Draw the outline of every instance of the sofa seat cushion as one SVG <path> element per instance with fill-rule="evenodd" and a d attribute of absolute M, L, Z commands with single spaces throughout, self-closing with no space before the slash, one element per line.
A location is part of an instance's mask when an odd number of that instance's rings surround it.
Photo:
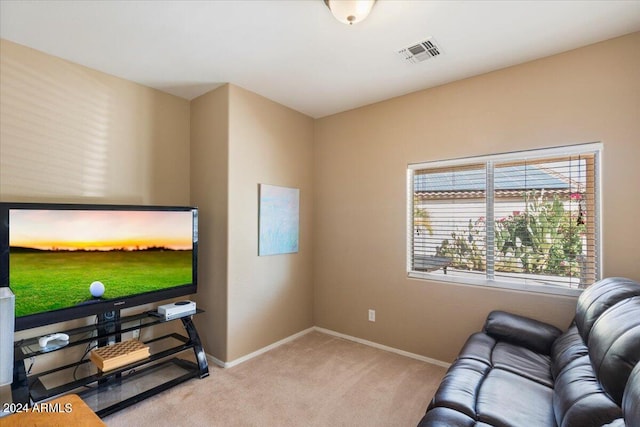
<path fill-rule="evenodd" d="M 553 399 L 554 412 L 557 424 L 562 427 L 580 427 L 601 426 L 612 422 L 622 417 L 622 409 L 613 402 L 600 386 L 590 362 L 589 356 L 585 355 L 574 360 L 565 366 L 556 378 Z"/>
<path fill-rule="evenodd" d="M 553 382 L 550 366 L 551 362 L 550 356 L 537 353 L 527 348 L 509 343 L 496 340 L 483 332 L 479 332 L 470 336 L 460 353 L 459 359 L 467 358 L 481 362 L 489 366 L 505 370 L 520 375 L 552 388 Z"/>
<path fill-rule="evenodd" d="M 553 394 L 553 389 L 510 372 L 499 369 L 493 369 L 489 373 L 482 384 L 478 393 L 477 411 L 478 420 L 494 426 L 514 427 L 519 426 L 555 426 L 555 421 L 552 402 Z"/>
<path fill-rule="evenodd" d="M 521 375 L 505 370 L 493 367 L 482 361 L 461 357 L 450 367 L 432 401 L 427 414 L 431 417 L 422 421 L 427 425 L 435 425 L 431 421 L 439 420 L 452 425 L 479 425 L 483 423 L 493 426 L 527 426 L 536 425 L 555 426 L 552 402 L 553 392 L 551 388 Z M 430 415 L 436 408 L 447 408 L 449 412 L 441 409 Z M 438 415 L 444 413 L 443 418 Z M 454 416 L 452 412 L 459 413 Z"/>
<path fill-rule="evenodd" d="M 480 390 L 480 386 L 491 368 L 487 364 L 471 359 L 458 359 L 448 370 L 431 402 L 430 407 L 444 407 L 455 410 L 475 420 L 476 418 L 476 404 L 478 397 L 477 395 Z"/>
<path fill-rule="evenodd" d="M 458 359 L 471 359 L 476 360 L 490 366 L 491 364 L 492 352 L 497 342 L 497 341 L 483 332 L 477 332 L 470 336 L 465 343 L 458 356 Z"/>
<path fill-rule="evenodd" d="M 548 387 L 553 387 L 553 380 L 550 369 L 551 361 L 551 357 L 540 354 L 523 347 L 519 347 L 511 344 L 498 342 L 493 350 L 493 367 L 501 369 L 526 378 L 539 383 Z"/>
<path fill-rule="evenodd" d="M 423 427 L 427 426 L 432 427 L 494 427 L 489 424 L 477 421 L 452 409 L 442 407 L 438 407 L 428 412 L 422 419 L 417 427 Z"/>
<path fill-rule="evenodd" d="M 495 426 L 555 426 L 555 419 L 553 413 L 553 389 L 536 381 L 506 370 L 492 367 L 484 362 L 460 357 L 449 369 L 429 406 L 428 416 L 422 421 L 426 425 L 439 425 L 430 421 L 439 420 L 449 425 L 474 426 L 484 424 Z"/>
<path fill-rule="evenodd" d="M 640 427 L 640 363 L 638 363 L 632 371 L 630 375 L 625 389 L 623 401 L 623 408 L 625 423 L 626 421 L 628 427 Z"/>
<path fill-rule="evenodd" d="M 475 420 L 475 419 L 452 409 L 444 407 L 438 407 L 426 413 L 420 422 L 418 427 L 428 426 L 433 427 L 449 427 L 453 426 L 462 427 L 477 427 L 478 425 Z"/>

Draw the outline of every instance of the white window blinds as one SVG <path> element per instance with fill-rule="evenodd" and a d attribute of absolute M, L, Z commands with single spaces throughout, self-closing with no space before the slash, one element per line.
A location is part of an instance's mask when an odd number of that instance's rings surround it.
<path fill-rule="evenodd" d="M 428 272 L 442 270 L 444 275 L 452 270 L 465 271 L 470 274 L 484 274 L 486 267 L 486 166 L 482 164 L 472 164 L 456 167 L 439 167 L 416 170 L 414 174 L 413 193 L 414 204 L 413 209 L 414 223 L 412 265 L 413 270 Z"/>
<path fill-rule="evenodd" d="M 582 289 L 599 279 L 598 184 L 598 167 L 599 144 L 540 150 L 456 161 L 438 162 L 409 166 L 410 237 L 408 266 L 410 273 L 428 273 L 428 276 L 459 280 L 474 279 L 517 285 L 522 284 Z"/>

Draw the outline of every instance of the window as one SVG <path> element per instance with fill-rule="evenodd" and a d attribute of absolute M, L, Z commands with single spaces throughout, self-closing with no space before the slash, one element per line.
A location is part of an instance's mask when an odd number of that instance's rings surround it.
<path fill-rule="evenodd" d="M 586 144 L 573 146 L 410 165 L 408 169 L 409 234 L 408 251 L 408 269 L 410 277 L 417 277 L 564 294 L 575 294 L 600 279 L 599 220 L 599 157 L 602 144 Z"/>

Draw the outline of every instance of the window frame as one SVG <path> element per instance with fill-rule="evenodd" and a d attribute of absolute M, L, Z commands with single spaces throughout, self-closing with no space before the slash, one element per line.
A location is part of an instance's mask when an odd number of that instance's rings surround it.
<path fill-rule="evenodd" d="M 452 159 L 407 164 L 406 191 L 407 220 L 406 253 L 406 270 L 408 278 L 413 279 L 435 281 L 463 285 L 469 285 L 555 295 L 576 296 L 580 295 L 584 289 L 567 288 L 531 283 L 518 283 L 488 277 L 490 273 L 486 272 L 483 278 L 436 274 L 429 272 L 412 270 L 412 258 L 414 239 L 414 194 L 413 183 L 414 171 L 429 168 L 460 167 L 467 165 L 482 163 L 486 165 L 490 162 L 495 163 L 507 161 L 537 160 L 543 158 L 560 157 L 584 154 L 593 154 L 595 158 L 594 178 L 595 190 L 595 204 L 594 233 L 596 257 L 595 263 L 596 275 L 596 281 L 602 278 L 603 247 L 602 240 L 602 195 L 601 172 L 604 146 L 601 142 L 552 147 Z M 487 183 L 486 193 L 493 190 L 493 183 Z"/>

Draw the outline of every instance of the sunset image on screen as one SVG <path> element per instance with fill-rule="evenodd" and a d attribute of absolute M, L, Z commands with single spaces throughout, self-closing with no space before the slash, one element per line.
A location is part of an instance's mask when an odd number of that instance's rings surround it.
<path fill-rule="evenodd" d="M 10 215 L 11 231 L 9 238 L 11 247 L 31 248 L 41 250 L 96 250 L 100 251 L 119 250 L 143 250 L 153 247 L 164 248 L 172 250 L 191 250 L 192 242 L 191 236 L 192 222 L 191 213 L 179 211 L 138 211 L 54 210 L 13 210 Z"/>
<path fill-rule="evenodd" d="M 9 241 L 10 245 L 9 270 L 10 285 L 16 297 L 16 315 L 21 316 L 92 303 L 98 300 L 109 300 L 191 284 L 194 276 L 194 217 L 191 211 L 104 210 L 14 209 L 9 212 Z M 97 281 L 104 285 L 104 293 L 97 297 L 90 292 L 90 284 Z"/>

